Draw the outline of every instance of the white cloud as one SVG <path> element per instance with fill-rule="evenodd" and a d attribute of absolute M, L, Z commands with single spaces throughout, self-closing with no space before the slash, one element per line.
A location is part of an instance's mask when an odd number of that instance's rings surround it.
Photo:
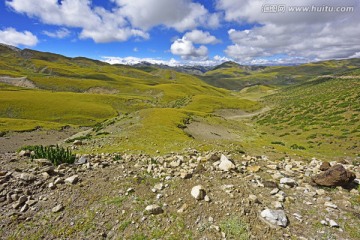
<path fill-rule="evenodd" d="M 48 24 L 68 27 L 81 28 L 82 30 L 79 37 L 82 39 L 90 38 L 99 43 L 103 42 L 120 41 L 125 41 L 131 37 L 149 38 L 148 34 L 141 30 L 129 27 L 125 18 L 120 15 L 119 9 L 115 9 L 111 12 L 101 7 L 93 7 L 91 1 L 87 0 L 62 0 L 61 4 L 56 0 L 34 0 L 30 1 L 26 0 L 8 0 L 5 4 L 17 12 L 26 14 L 30 17 L 39 18 L 43 23 Z"/>
<path fill-rule="evenodd" d="M 47 31 L 43 31 L 43 35 L 44 34 L 48 36 L 53 38 L 57 38 L 62 39 L 68 37 L 71 33 L 68 29 L 64 28 L 62 28 L 54 32 Z"/>
<path fill-rule="evenodd" d="M 221 42 L 214 36 L 213 36 L 208 32 L 204 32 L 200 30 L 194 30 L 190 32 L 188 32 L 183 36 L 187 39 L 191 41 L 196 44 L 215 44 Z"/>
<path fill-rule="evenodd" d="M 144 62 L 147 62 L 153 64 L 161 64 L 171 66 L 173 67 L 178 66 L 192 66 L 196 65 L 207 66 L 215 66 L 227 61 L 231 61 L 231 59 L 224 57 L 219 56 L 215 56 L 213 59 L 201 60 L 184 60 L 178 61 L 173 58 L 169 60 L 158 59 L 148 58 L 126 57 L 122 58 L 123 57 L 118 57 L 104 56 L 103 58 L 102 56 L 102 61 L 112 64 L 116 64 L 133 65 Z"/>
<path fill-rule="evenodd" d="M 180 65 L 180 63 L 174 59 L 167 60 L 148 58 L 126 57 L 122 58 L 123 57 L 118 57 L 104 56 L 103 58 L 102 56 L 102 61 L 106 62 L 110 64 L 116 64 L 133 65 L 138 64 L 143 62 L 147 62 L 153 64 L 161 64 L 171 66 L 176 66 Z"/>
<path fill-rule="evenodd" d="M 54 0 L 6 0 L 6 4 L 16 12 L 25 14 L 30 17 L 40 19 L 43 23 L 71 28 L 80 28 L 81 32 L 79 36 L 82 39 L 90 38 L 97 42 L 125 41 L 132 37 L 148 39 L 149 35 L 146 31 L 156 26 L 164 26 L 175 29 L 180 32 L 196 28 L 197 26 L 214 27 L 219 26 L 219 15 L 210 13 L 204 6 L 191 0 L 109 0 L 116 4 L 111 10 L 106 10 L 105 8 L 93 5 L 92 1 L 88 0 L 64 0 L 60 1 Z M 57 35 L 46 32 L 50 35 Z"/>
<path fill-rule="evenodd" d="M 201 45 L 200 47 L 196 48 L 192 42 L 183 37 L 182 39 L 178 39 L 172 44 L 170 49 L 172 54 L 181 56 L 181 58 L 186 59 L 207 59 L 208 51 L 208 50 L 205 46 Z"/>
<path fill-rule="evenodd" d="M 147 30 L 155 26 L 162 25 L 170 28 L 174 28 L 181 32 L 191 29 L 193 29 L 200 25 L 210 27 L 215 27 L 219 26 L 219 18 L 218 14 L 212 14 L 201 4 L 192 2 L 191 0 L 135 0 L 114 0 L 120 8 L 119 11 L 122 15 L 129 19 L 133 26 L 145 30 Z"/>
<path fill-rule="evenodd" d="M 3 30 L 0 30 L 0 42 L 3 43 L 10 45 L 17 46 L 21 45 L 28 46 L 35 46 L 38 42 L 38 38 L 30 32 L 29 31 L 19 32 L 16 29 L 12 28 L 7 28 Z"/>
<path fill-rule="evenodd" d="M 249 23 L 253 23 L 257 26 L 247 30 L 237 31 L 231 28 L 228 33 L 233 45 L 227 47 L 225 53 L 230 57 L 242 61 L 259 61 L 259 58 L 271 58 L 277 55 L 283 55 L 288 56 L 285 60 L 304 61 L 332 59 L 335 58 L 347 58 L 356 55 L 360 50 L 360 30 L 359 26 L 360 18 L 359 2 L 355 0 L 344 0 L 340 2 L 333 0 L 298 0 L 294 1 L 282 0 L 268 0 L 265 2 L 261 0 L 217 0 L 217 8 L 224 12 L 225 19 L 228 21 L 235 21 L 240 24 Z M 354 12 L 343 13 L 327 12 L 289 12 L 289 6 L 354 6 Z M 286 6 L 285 13 L 263 13 L 262 8 L 265 4 L 282 4 Z"/>

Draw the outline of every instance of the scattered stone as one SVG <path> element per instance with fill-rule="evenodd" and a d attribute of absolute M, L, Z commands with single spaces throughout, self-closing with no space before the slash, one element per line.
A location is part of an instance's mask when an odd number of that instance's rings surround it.
<path fill-rule="evenodd" d="M 323 189 L 317 189 L 316 192 L 317 195 L 321 196 L 326 194 L 326 191 Z"/>
<path fill-rule="evenodd" d="M 126 191 L 126 195 L 130 195 L 128 194 L 133 193 L 135 192 L 135 189 L 133 188 L 128 188 Z"/>
<path fill-rule="evenodd" d="M 249 166 L 247 167 L 247 171 L 248 171 L 252 173 L 256 173 L 260 171 L 261 167 L 259 166 Z"/>
<path fill-rule="evenodd" d="M 83 156 L 79 158 L 75 163 L 77 165 L 81 165 L 85 164 L 89 162 L 87 157 Z"/>
<path fill-rule="evenodd" d="M 330 227 L 338 228 L 340 226 L 333 220 L 329 220 L 329 223 Z"/>
<path fill-rule="evenodd" d="M 224 155 L 221 155 L 220 163 L 219 165 L 219 169 L 223 171 L 228 171 L 232 170 L 236 168 L 235 164 L 231 161 Z"/>
<path fill-rule="evenodd" d="M 329 162 L 323 162 L 320 166 L 320 170 L 323 171 L 324 171 L 328 170 L 331 166 Z"/>
<path fill-rule="evenodd" d="M 27 200 L 27 196 L 24 195 L 22 196 L 18 199 L 18 202 L 20 205 L 26 202 Z"/>
<path fill-rule="evenodd" d="M 79 146 L 83 145 L 83 142 L 80 140 L 75 140 L 73 143 L 74 146 Z"/>
<path fill-rule="evenodd" d="M 211 200 L 209 196 L 207 194 L 204 198 L 205 203 L 206 202 L 210 202 Z"/>
<path fill-rule="evenodd" d="M 337 206 L 337 205 L 334 204 L 330 202 L 325 202 L 324 206 L 327 207 L 335 209 L 339 208 Z"/>
<path fill-rule="evenodd" d="M 26 200 L 26 205 L 31 206 L 35 205 L 38 201 L 36 200 L 28 200 L 27 202 Z"/>
<path fill-rule="evenodd" d="M 323 225 L 327 226 L 328 225 L 327 221 L 323 220 L 322 220 L 319 222 Z"/>
<path fill-rule="evenodd" d="M 266 209 L 261 212 L 261 217 L 265 220 L 272 225 L 284 227 L 286 227 L 288 223 L 288 220 L 284 211 L 282 210 L 276 210 Z"/>
<path fill-rule="evenodd" d="M 20 213 L 21 211 L 22 213 L 27 211 L 29 208 L 30 207 L 26 204 L 20 209 Z"/>
<path fill-rule="evenodd" d="M 64 208 L 61 204 L 58 204 L 58 205 L 52 208 L 52 212 L 55 213 L 62 211 Z"/>
<path fill-rule="evenodd" d="M 290 178 L 281 178 L 280 180 L 280 184 L 283 184 L 288 186 L 293 187 L 297 185 L 296 181 Z"/>
<path fill-rule="evenodd" d="M 145 209 L 145 213 L 148 214 L 156 215 L 161 214 L 164 212 L 162 208 L 159 206 L 155 204 L 151 205 L 148 205 Z"/>
<path fill-rule="evenodd" d="M 193 187 L 191 191 L 191 195 L 197 200 L 203 200 L 205 198 L 206 194 L 205 190 L 204 189 L 201 185 L 199 185 L 194 187 Z"/>
<path fill-rule="evenodd" d="M 61 178 L 56 178 L 54 182 L 55 185 L 61 184 L 65 183 L 63 179 Z"/>
<path fill-rule="evenodd" d="M 36 178 L 33 174 L 21 173 L 19 177 L 20 179 L 25 181 L 28 182 L 34 181 Z"/>
<path fill-rule="evenodd" d="M 278 188 L 274 188 L 270 193 L 272 195 L 273 195 L 277 194 L 280 190 Z"/>
<path fill-rule="evenodd" d="M 187 172 L 183 172 L 180 174 L 180 178 L 184 179 L 188 179 L 192 178 L 192 174 Z"/>
<path fill-rule="evenodd" d="M 164 189 L 164 184 L 163 183 L 159 183 L 157 184 L 152 188 L 152 192 L 154 192 L 155 193 Z"/>
<path fill-rule="evenodd" d="M 52 162 L 50 160 L 46 159 L 34 159 L 33 161 L 39 165 L 40 166 L 52 166 Z"/>
<path fill-rule="evenodd" d="M 312 181 L 316 184 L 322 186 L 334 187 L 335 186 L 345 186 L 352 182 L 356 177 L 356 175 L 352 172 L 346 170 L 343 166 L 343 165 L 338 164 L 330 168 L 326 171 L 319 174 L 312 178 Z"/>
<path fill-rule="evenodd" d="M 49 183 L 48 186 L 48 188 L 52 189 L 52 190 L 56 188 L 56 185 L 53 183 Z"/>
<path fill-rule="evenodd" d="M 22 150 L 18 153 L 19 157 L 26 157 L 24 156 L 29 157 L 30 157 L 30 153 L 31 154 L 29 150 Z"/>
<path fill-rule="evenodd" d="M 175 168 L 179 167 L 182 163 L 181 159 L 176 159 L 178 160 L 173 161 L 170 163 L 170 167 Z"/>
<path fill-rule="evenodd" d="M 185 202 L 181 207 L 181 208 L 176 211 L 179 213 L 184 213 L 188 207 L 188 206 Z"/>
<path fill-rule="evenodd" d="M 278 187 L 277 183 L 276 183 L 272 181 L 264 181 L 263 183 L 264 187 L 269 188 L 277 188 Z"/>
<path fill-rule="evenodd" d="M 72 176 L 68 178 L 65 179 L 65 181 L 66 183 L 75 184 L 77 183 L 79 179 L 78 175 L 73 175 L 75 176 Z"/>
<path fill-rule="evenodd" d="M 248 200 L 249 198 L 250 202 L 254 203 L 259 204 L 260 202 L 256 195 L 251 194 L 250 196 L 249 194 Z"/>
<path fill-rule="evenodd" d="M 272 170 L 278 170 L 278 166 L 274 164 L 275 165 L 267 165 L 266 167 Z"/>

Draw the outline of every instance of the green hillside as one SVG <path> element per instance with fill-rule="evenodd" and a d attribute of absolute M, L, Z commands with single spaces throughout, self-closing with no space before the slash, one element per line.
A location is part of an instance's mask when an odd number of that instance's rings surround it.
<path fill-rule="evenodd" d="M 297 66 L 274 66 L 270 67 L 252 66 L 243 66 L 232 62 L 228 62 L 218 66 L 211 71 L 206 72 L 203 76 L 198 76 L 203 80 L 208 83 L 215 86 L 233 90 L 240 90 L 246 87 L 257 85 L 266 85 L 283 86 L 300 83 L 310 79 L 325 75 L 344 75 L 348 74 L 352 71 L 358 71 L 360 64 L 360 59 L 350 59 L 348 60 L 338 60 L 310 63 Z"/>
<path fill-rule="evenodd" d="M 286 146 L 295 150 L 305 150 L 323 155 L 339 156 L 343 155 L 354 156 L 360 152 L 360 88 L 360 76 L 350 78 L 320 78 L 304 83 L 300 85 L 286 88 L 274 95 L 267 97 L 263 101 L 272 105 L 272 109 L 266 113 L 254 118 L 259 125 L 264 137 L 271 139 L 273 143 Z"/>
<path fill-rule="evenodd" d="M 162 152 L 177 151 L 192 147 L 202 150 L 219 149 L 235 150 L 241 152 L 243 148 L 255 152 L 281 152 L 312 156 L 353 156 L 359 153 L 359 116 L 360 112 L 359 59 L 320 62 L 297 66 L 277 67 L 241 66 L 232 62 L 226 62 L 205 73 L 201 78 L 167 68 L 115 65 L 80 57 L 72 58 L 50 53 L 45 53 L 26 49 L 22 50 L 0 45 L 0 135 L 3 136 L 14 131 L 30 131 L 36 129 L 62 129 L 65 125 L 76 129 L 83 126 L 93 128 L 79 136 L 89 142 L 79 151 L 86 152 L 106 152 L 131 151 L 153 153 L 158 150 Z M 226 89 L 241 89 L 241 91 L 231 91 Z"/>
<path fill-rule="evenodd" d="M 126 146 L 131 149 L 153 151 L 157 150 L 149 143 L 154 142 L 162 149 L 169 149 L 167 143 L 183 142 L 182 146 L 194 140 L 179 127 L 190 116 L 202 116 L 211 113 L 220 108 L 233 108 L 254 111 L 260 107 L 259 103 L 241 98 L 239 94 L 235 94 L 227 90 L 214 87 L 191 75 L 161 68 L 145 71 L 128 66 L 118 65 L 112 65 L 99 61 L 83 58 L 70 58 L 56 54 L 40 52 L 27 49 L 23 50 L 13 49 L 1 44 L 0 49 L 0 130 L 3 134 L 10 131 L 27 131 L 40 128 L 49 129 L 53 128 L 59 129 L 63 126 L 70 125 L 74 127 L 85 126 L 100 126 L 109 119 L 120 122 L 119 128 L 123 128 L 122 123 L 129 116 L 140 121 L 125 126 L 122 132 L 112 137 L 121 139 L 122 134 L 127 134 L 127 145 L 121 140 L 113 147 L 113 151 L 118 151 L 120 145 L 123 150 Z M 101 137 L 95 133 L 94 139 Z M 140 144 L 139 137 L 145 142 Z"/>

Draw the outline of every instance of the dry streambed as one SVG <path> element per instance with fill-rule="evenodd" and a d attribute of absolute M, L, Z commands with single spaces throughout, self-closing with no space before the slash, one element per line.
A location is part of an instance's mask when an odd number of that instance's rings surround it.
<path fill-rule="evenodd" d="M 1 155 L 0 182 L 1 235 L 3 239 L 38 238 L 54 239 L 185 239 L 323 239 L 359 239 L 359 193 L 356 184 L 359 178 L 359 167 L 345 162 L 339 166 L 336 162 L 326 164 L 314 158 L 311 162 L 298 161 L 288 157 L 280 159 L 269 159 L 265 156 L 254 157 L 246 155 L 234 158 L 230 153 L 200 152 L 190 150 L 183 154 L 172 154 L 154 157 L 144 155 L 114 154 L 88 155 L 78 156 L 77 164 L 53 166 L 46 160 L 29 160 L 26 153 Z M 339 185 L 330 188 L 317 185 Z"/>

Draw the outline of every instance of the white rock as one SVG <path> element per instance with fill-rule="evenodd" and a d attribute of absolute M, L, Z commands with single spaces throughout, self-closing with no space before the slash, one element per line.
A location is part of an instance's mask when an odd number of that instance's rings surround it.
<path fill-rule="evenodd" d="M 53 183 L 49 183 L 48 188 L 53 189 L 57 188 L 55 187 L 57 186 Z"/>
<path fill-rule="evenodd" d="M 148 205 L 145 209 L 145 213 L 149 214 L 156 215 L 160 214 L 164 212 L 163 209 L 159 206 L 155 204 L 151 205 Z"/>
<path fill-rule="evenodd" d="M 197 200 L 203 200 L 205 198 L 206 194 L 205 189 L 200 185 L 193 187 L 191 191 L 191 195 Z"/>
<path fill-rule="evenodd" d="M 204 201 L 209 202 L 212 200 L 210 198 L 207 194 L 204 198 Z"/>
<path fill-rule="evenodd" d="M 335 209 L 337 209 L 337 205 L 334 204 L 330 202 L 325 202 L 324 206 L 327 207 Z"/>
<path fill-rule="evenodd" d="M 322 220 L 319 222 L 323 225 L 327 225 L 326 226 L 328 225 L 327 221 L 323 220 Z"/>
<path fill-rule="evenodd" d="M 36 179 L 36 178 L 33 174 L 21 173 L 19 177 L 21 180 L 28 181 L 32 181 Z"/>
<path fill-rule="evenodd" d="M 64 183 L 64 180 L 61 178 L 56 178 L 54 182 L 55 185 L 62 184 Z"/>
<path fill-rule="evenodd" d="M 321 196 L 321 195 L 325 195 L 326 193 L 327 192 L 323 189 L 317 189 L 316 192 L 317 194 Z"/>
<path fill-rule="evenodd" d="M 58 204 L 58 205 L 53 208 L 52 207 L 52 212 L 56 213 L 61 211 L 65 208 L 60 204 Z"/>
<path fill-rule="evenodd" d="M 289 186 L 291 187 L 295 187 L 293 186 L 297 185 L 296 181 L 290 178 L 281 178 L 280 180 L 280 184 L 284 184 Z"/>
<path fill-rule="evenodd" d="M 276 170 L 279 168 L 277 167 L 279 166 L 275 165 L 270 164 L 272 165 L 267 165 L 266 167 L 272 170 Z"/>
<path fill-rule="evenodd" d="M 288 220 L 284 211 L 282 210 L 275 210 L 267 209 L 261 212 L 261 217 L 270 223 L 277 226 L 286 227 L 288 223 Z"/>
<path fill-rule="evenodd" d="M 65 179 L 65 181 L 66 183 L 75 184 L 77 183 L 79 179 L 78 175 L 73 175 L 75 176 L 72 176 L 68 178 Z"/>
<path fill-rule="evenodd" d="M 248 198 L 250 201 L 250 202 L 255 203 L 260 203 L 260 202 L 256 195 L 250 194 Z"/>
<path fill-rule="evenodd" d="M 329 220 L 329 223 L 330 227 L 335 227 L 336 228 L 340 226 L 333 220 Z"/>
<path fill-rule="evenodd" d="M 224 155 L 221 155 L 220 163 L 219 165 L 219 169 L 223 171 L 229 171 L 236 168 L 235 164 L 231 161 Z"/>
<path fill-rule="evenodd" d="M 272 195 L 273 195 L 277 194 L 280 190 L 278 188 L 274 188 L 270 193 Z"/>

